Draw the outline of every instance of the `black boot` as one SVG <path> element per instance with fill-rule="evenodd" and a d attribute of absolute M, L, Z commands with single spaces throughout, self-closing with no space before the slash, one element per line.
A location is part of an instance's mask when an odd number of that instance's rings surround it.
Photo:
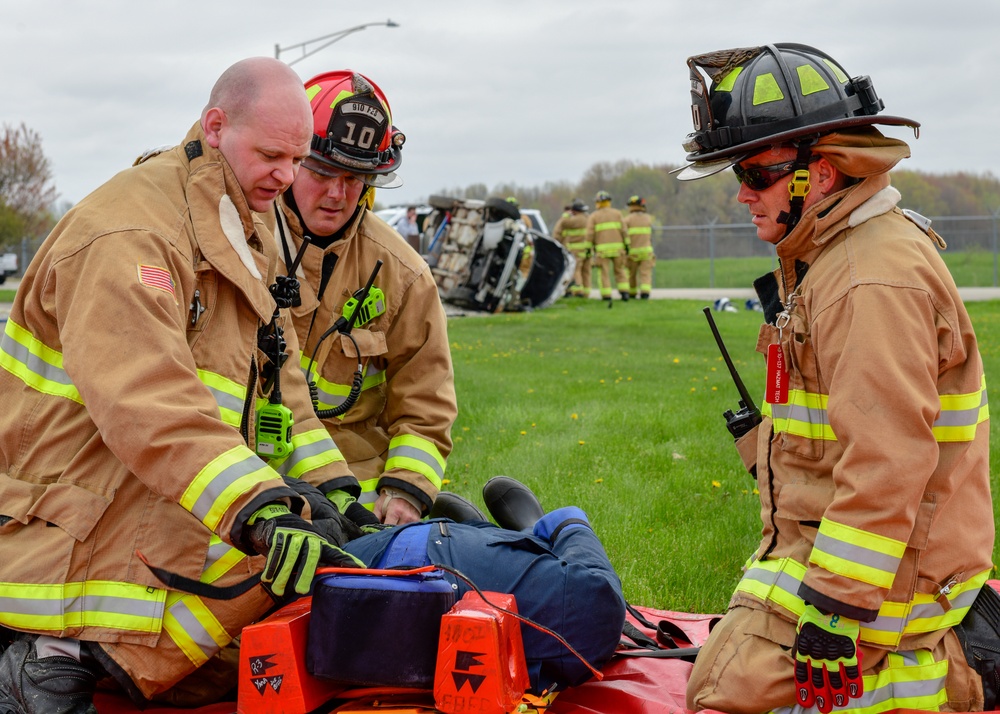
<path fill-rule="evenodd" d="M 10 645 L 0 657 L 0 712 L 15 714 L 98 714 L 92 702 L 97 679 L 95 671 L 72 658 L 65 656 L 37 657 L 34 637 L 22 637 Z"/>
<path fill-rule="evenodd" d="M 620 294 L 621 299 L 624 303 L 628 301 L 630 296 L 628 292 L 624 292 Z"/>
<path fill-rule="evenodd" d="M 483 496 L 486 507 L 498 525 L 505 529 L 530 532 L 535 524 L 545 513 L 535 494 L 527 487 L 514 479 L 506 476 L 497 476 L 490 479 L 483 488 Z"/>
<path fill-rule="evenodd" d="M 476 506 L 470 501 L 455 493 L 442 491 L 437 496 L 429 512 L 428 518 L 447 518 L 459 523 L 474 521 L 488 522 L 487 516 Z"/>

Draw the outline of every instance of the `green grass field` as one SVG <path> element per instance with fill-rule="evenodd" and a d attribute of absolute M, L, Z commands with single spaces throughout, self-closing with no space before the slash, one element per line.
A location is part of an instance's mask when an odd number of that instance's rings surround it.
<path fill-rule="evenodd" d="M 482 507 L 481 487 L 492 475 L 505 474 L 525 481 L 548 508 L 577 504 L 587 511 L 624 583 L 626 596 L 632 603 L 680 611 L 717 612 L 724 610 L 745 561 L 755 548 L 760 534 L 759 506 L 753 479 L 743 471 L 721 413 L 737 405 L 738 395 L 709 330 L 701 302 L 682 300 L 615 302 L 611 310 L 601 301 L 572 298 L 535 313 L 450 318 L 449 325 L 459 407 L 446 488 L 466 496 Z M 763 364 L 753 350 L 761 318 L 760 312 L 712 313 L 732 357 L 753 396 L 763 391 Z M 988 374 L 1000 374 L 1000 302 L 969 303 Z M 1000 443 L 993 420 L 991 462 L 995 471 Z"/>
<path fill-rule="evenodd" d="M 766 257 L 746 258 L 716 258 L 712 264 L 706 259 L 679 259 L 658 261 L 655 269 L 653 283 L 656 288 L 736 287 L 743 288 L 751 286 L 755 278 L 777 267 L 772 258 Z M 941 254 L 958 285 L 964 287 L 993 287 L 997 269 L 993 253 L 985 251 L 945 252 Z M 599 285 L 596 271 L 594 285 Z"/>

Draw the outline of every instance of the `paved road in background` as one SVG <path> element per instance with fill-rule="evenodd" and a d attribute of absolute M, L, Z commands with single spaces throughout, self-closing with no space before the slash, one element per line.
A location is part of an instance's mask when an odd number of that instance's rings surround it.
<path fill-rule="evenodd" d="M 701 300 L 711 303 L 720 298 L 726 297 L 739 307 L 742 302 L 749 298 L 756 296 L 752 288 L 697 288 L 693 289 L 652 289 L 651 294 L 651 299 L 682 299 Z M 959 293 L 965 302 L 994 300 L 1000 299 L 1000 288 L 959 288 Z M 17 279 L 11 279 L 0 285 L 0 289 L 15 289 L 21 282 Z M 5 320 L 8 316 L 11 305 L 7 303 L 0 303 L 0 320 Z M 454 309 L 446 305 L 446 311 L 450 315 L 473 314 L 484 314 Z M 599 299 L 600 295 L 596 289 L 591 292 L 591 299 Z"/>

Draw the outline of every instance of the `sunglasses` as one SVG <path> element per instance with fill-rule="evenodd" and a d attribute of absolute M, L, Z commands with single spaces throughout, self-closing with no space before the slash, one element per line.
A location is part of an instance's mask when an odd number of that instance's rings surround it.
<path fill-rule="evenodd" d="M 793 173 L 795 160 L 768 166 L 756 166 L 748 168 L 744 168 L 737 164 L 732 167 L 739 181 L 754 191 L 761 191 L 769 188 L 778 181 Z M 808 163 L 815 161 L 819 157 L 812 157 Z"/>

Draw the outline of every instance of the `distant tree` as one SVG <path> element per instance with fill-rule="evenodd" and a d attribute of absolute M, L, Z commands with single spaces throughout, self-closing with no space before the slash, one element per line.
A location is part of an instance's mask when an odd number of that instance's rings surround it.
<path fill-rule="evenodd" d="M 55 222 L 53 216 L 57 194 L 52 182 L 51 164 L 43 152 L 40 135 L 22 123 L 18 128 L 4 123 L 0 132 L 0 204 L 20 218 L 22 235 L 1 237 L 2 242 L 9 245 L 24 236 L 35 238 L 44 236 Z"/>

